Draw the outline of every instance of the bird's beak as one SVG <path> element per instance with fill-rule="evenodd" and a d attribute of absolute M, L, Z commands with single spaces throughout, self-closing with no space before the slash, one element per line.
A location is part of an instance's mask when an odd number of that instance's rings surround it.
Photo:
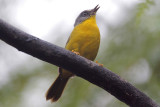
<path fill-rule="evenodd" d="M 100 7 L 98 4 L 95 8 L 91 9 L 91 14 L 89 15 L 95 15 L 98 10 Z"/>

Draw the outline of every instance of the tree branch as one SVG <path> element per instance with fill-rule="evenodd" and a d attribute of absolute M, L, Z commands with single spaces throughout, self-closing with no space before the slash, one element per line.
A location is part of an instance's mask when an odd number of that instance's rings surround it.
<path fill-rule="evenodd" d="M 97 64 L 83 57 L 77 55 L 69 51 L 40 39 L 26 33 L 8 24 L 1 20 L 0 21 L 0 39 L 7 43 L 8 44 L 18 49 L 18 50 L 33 56 L 44 61 L 63 68 L 68 70 L 80 77 L 102 88 L 110 93 L 123 102 L 132 107 L 159 107 L 158 105 L 147 96 L 129 83 L 124 80 L 109 70 L 100 66 Z"/>

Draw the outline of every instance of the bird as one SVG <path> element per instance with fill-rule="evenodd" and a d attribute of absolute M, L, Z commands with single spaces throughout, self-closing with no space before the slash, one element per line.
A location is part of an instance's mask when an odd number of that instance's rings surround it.
<path fill-rule="evenodd" d="M 78 55 L 82 56 L 90 60 L 94 61 L 94 60 L 96 57 L 99 49 L 100 41 L 100 32 L 98 27 L 96 23 L 96 13 L 100 7 L 99 5 L 98 5 L 93 8 L 94 9 L 86 10 L 82 11 L 76 19 L 74 24 L 74 28 L 70 35 L 70 36 L 66 44 L 65 49 L 66 49 L 73 52 Z M 60 98 L 67 83 L 70 78 L 74 76 L 74 74 L 62 68 L 59 68 L 59 75 L 55 81 L 53 83 L 48 90 L 46 94 L 46 100 L 51 100 L 49 101 L 54 102 L 56 101 Z"/>

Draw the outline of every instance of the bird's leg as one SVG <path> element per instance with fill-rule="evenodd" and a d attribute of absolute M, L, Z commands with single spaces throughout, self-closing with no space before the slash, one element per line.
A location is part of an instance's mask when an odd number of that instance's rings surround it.
<path fill-rule="evenodd" d="M 72 52 L 78 55 L 80 55 L 80 53 L 75 51 L 76 50 L 72 50 Z"/>
<path fill-rule="evenodd" d="M 100 66 L 103 67 L 103 64 L 98 63 L 98 61 L 95 62 Z"/>

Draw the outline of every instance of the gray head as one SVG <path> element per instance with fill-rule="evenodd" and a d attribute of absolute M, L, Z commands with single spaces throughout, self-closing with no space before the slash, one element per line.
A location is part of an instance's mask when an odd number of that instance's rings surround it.
<path fill-rule="evenodd" d="M 77 18 L 75 22 L 74 27 L 84 21 L 92 16 L 96 15 L 97 10 L 100 8 L 98 4 L 96 7 L 90 10 L 85 10 L 82 12 L 80 14 Z"/>

